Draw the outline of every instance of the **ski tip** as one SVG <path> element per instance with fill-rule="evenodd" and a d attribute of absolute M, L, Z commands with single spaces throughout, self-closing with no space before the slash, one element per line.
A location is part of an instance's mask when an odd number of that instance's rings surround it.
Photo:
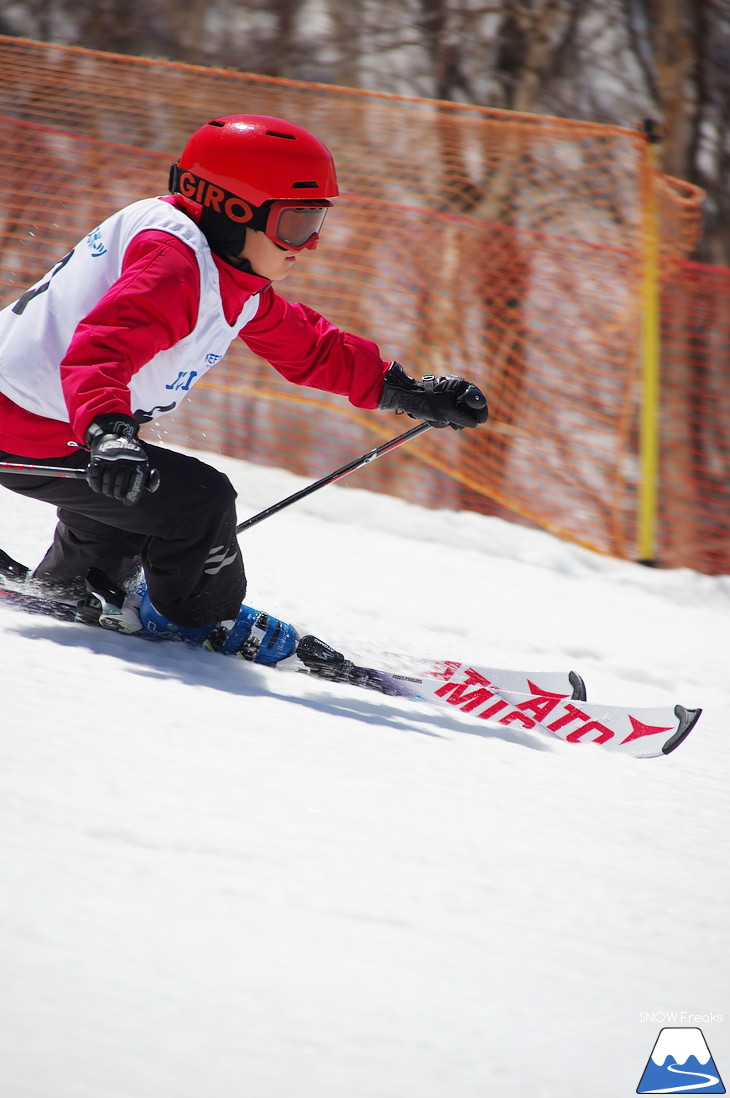
<path fill-rule="evenodd" d="M 573 690 L 572 696 L 571 700 L 586 701 L 587 695 L 585 683 L 582 677 L 576 671 L 570 671 L 568 677 Z"/>
<path fill-rule="evenodd" d="M 697 723 L 702 712 L 702 708 L 694 709 L 688 709 L 678 703 L 673 710 L 678 719 L 678 725 L 677 729 L 664 744 L 661 751 L 665 755 L 675 750 L 687 737 Z"/>

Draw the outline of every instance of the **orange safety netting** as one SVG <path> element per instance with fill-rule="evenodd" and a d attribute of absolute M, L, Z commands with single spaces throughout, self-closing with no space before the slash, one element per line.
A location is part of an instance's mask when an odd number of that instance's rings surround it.
<path fill-rule="evenodd" d="M 281 292 L 311 305 L 342 327 L 374 339 L 386 358 L 398 358 L 413 374 L 459 372 L 485 387 L 491 407 L 490 426 L 474 432 L 434 431 L 357 475 L 357 484 L 437 507 L 468 508 L 520 518 L 604 552 L 635 557 L 639 358 L 648 192 L 653 180 L 644 137 L 638 131 L 221 71 L 0 37 L 0 130 L 4 151 L 0 166 L 0 296 L 10 302 L 104 217 L 128 202 L 165 191 L 168 169 L 192 131 L 216 115 L 246 112 L 283 116 L 311 128 L 334 153 L 342 195 L 327 220 L 320 248 L 307 256 Z M 390 414 L 358 411 L 341 399 L 288 384 L 239 342 L 174 415 L 159 422 L 157 438 L 294 470 L 314 479 L 411 424 Z M 682 264 L 700 233 L 701 191 L 662 175 L 656 180 L 662 260 L 674 271 L 670 292 L 681 297 L 686 287 Z M 704 568 L 699 545 L 683 534 L 682 550 L 663 534 L 674 561 Z M 672 352 L 680 376 L 694 342 L 671 323 Z M 668 485 L 662 489 L 662 521 L 678 522 Z"/>

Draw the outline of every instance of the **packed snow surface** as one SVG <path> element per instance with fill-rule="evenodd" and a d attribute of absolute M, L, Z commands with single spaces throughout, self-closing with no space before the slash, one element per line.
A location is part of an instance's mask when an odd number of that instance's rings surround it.
<path fill-rule="evenodd" d="M 394 650 L 524 669 L 576 668 L 586 679 L 589 698 L 617 703 L 702 705 L 705 713 L 685 744 L 667 758 L 639 761 L 399 700 L 167 644 L 154 644 L 0 608 L 3 703 L 0 817 L 0 1057 L 3 1098 L 562 1098 L 617 1098 L 634 1093 L 662 1025 L 701 1027 L 720 1071 L 730 1077 L 728 763 L 730 578 L 648 568 L 595 555 L 537 532 L 485 516 L 433 511 L 359 490 L 354 476 L 269 519 L 243 536 L 251 604 L 274 612 L 359 658 Z M 45 551 L 55 520 L 51 508 L 2 493 L 2 545 L 12 555 L 34 566 Z M 292 475 L 215 458 L 236 482 L 242 519 L 304 484 Z"/>

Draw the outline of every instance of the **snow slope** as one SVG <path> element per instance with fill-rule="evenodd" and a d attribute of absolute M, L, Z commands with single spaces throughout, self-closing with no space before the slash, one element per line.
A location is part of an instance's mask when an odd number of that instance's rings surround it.
<path fill-rule="evenodd" d="M 156 645 L 0 609 L 2 704 L 0 831 L 0 1092 L 4 1098 L 569 1098 L 617 1098 L 634 1093 L 662 1024 L 701 1026 L 720 1072 L 730 1077 L 728 883 L 728 632 L 730 579 L 655 570 L 602 558 L 538 533 L 479 515 L 435 512 L 357 490 L 356 476 L 257 526 L 244 537 L 251 603 L 291 619 L 357 656 L 389 648 L 503 666 L 577 668 L 594 700 L 704 706 L 699 725 L 678 752 L 657 761 L 632 760 L 377 696 L 170 645 Z M 52 510 L 2 493 L 1 545 L 31 565 L 39 560 L 53 528 Z M 296 489 L 298 478 L 215 458 L 237 483 L 241 518 Z"/>

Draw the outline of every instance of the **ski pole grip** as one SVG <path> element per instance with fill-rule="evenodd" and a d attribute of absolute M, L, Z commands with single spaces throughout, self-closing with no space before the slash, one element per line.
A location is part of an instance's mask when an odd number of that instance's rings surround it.
<path fill-rule="evenodd" d="M 160 485 L 160 475 L 159 470 L 154 468 L 150 470 L 146 486 L 146 490 L 152 493 L 156 492 Z"/>
<path fill-rule="evenodd" d="M 487 401 L 481 390 L 472 384 L 459 399 L 456 402 L 476 411 L 486 408 Z"/>

